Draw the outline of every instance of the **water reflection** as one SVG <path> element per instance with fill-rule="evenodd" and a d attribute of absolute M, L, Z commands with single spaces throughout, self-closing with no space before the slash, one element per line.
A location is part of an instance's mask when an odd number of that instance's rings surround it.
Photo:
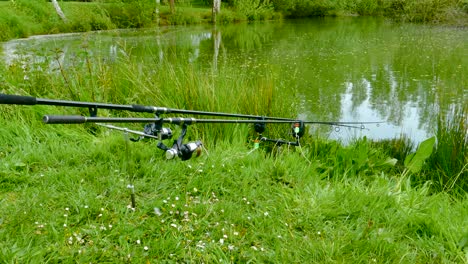
<path fill-rule="evenodd" d="M 137 31 L 119 31 L 9 42 L 4 44 L 4 60 L 8 65 L 19 60 L 30 62 L 50 62 L 49 70 L 57 68 L 57 63 L 67 66 L 67 60 L 72 60 L 83 48 L 84 42 L 88 52 L 107 59 L 111 62 L 116 61 L 122 56 L 157 67 L 160 62 L 182 59 L 215 72 L 222 67 L 246 68 L 246 74 L 256 77 L 258 67 L 268 67 L 280 73 L 279 77 L 297 96 L 300 106 L 301 118 L 312 120 L 361 121 L 384 120 L 388 122 L 378 127 L 373 126 L 368 130 L 342 130 L 338 133 L 330 129 L 331 137 L 342 138 L 365 135 L 371 138 L 390 138 L 405 133 L 417 141 L 423 140 L 434 131 L 434 119 L 438 113 L 448 111 L 452 105 L 463 105 L 468 103 L 468 95 L 466 78 L 468 69 L 468 32 L 454 28 L 404 24 L 394 24 L 384 20 L 364 18 L 348 18 L 287 21 L 221 26 L 214 28 L 210 26 L 178 27 Z M 60 56 L 55 56 L 51 49 L 60 49 Z"/>

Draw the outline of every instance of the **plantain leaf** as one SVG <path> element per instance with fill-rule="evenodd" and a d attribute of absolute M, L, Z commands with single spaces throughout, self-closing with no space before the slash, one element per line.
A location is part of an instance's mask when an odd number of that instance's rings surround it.
<path fill-rule="evenodd" d="M 410 171 L 413 173 L 418 173 L 422 168 L 422 166 L 424 162 L 432 153 L 434 144 L 435 144 L 435 137 L 430 137 L 432 138 L 427 139 L 420 144 L 416 152 L 411 154 L 407 156 L 404 162 L 405 167 Z"/>

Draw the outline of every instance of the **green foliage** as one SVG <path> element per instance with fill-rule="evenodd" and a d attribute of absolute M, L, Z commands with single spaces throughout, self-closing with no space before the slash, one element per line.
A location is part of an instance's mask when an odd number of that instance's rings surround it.
<path fill-rule="evenodd" d="M 460 8 L 458 0 L 419 0 L 415 1 L 393 0 L 386 0 L 383 5 L 385 15 L 401 21 L 418 22 L 437 22 L 446 21 L 453 18 L 453 11 Z M 457 16 L 462 16 L 464 15 L 458 14 Z"/>
<path fill-rule="evenodd" d="M 248 20 L 268 20 L 273 16 L 273 12 L 274 8 L 272 3 L 268 0 L 234 0 L 232 4 L 234 9 L 247 17 Z"/>
<path fill-rule="evenodd" d="M 423 180 L 430 180 L 435 183 L 437 189 L 442 190 L 453 191 L 462 193 L 468 191 L 468 132 L 468 124 L 467 120 L 468 114 L 468 108 L 464 106 L 455 109 L 446 115 L 440 115 L 438 118 L 438 123 L 436 136 L 437 140 L 434 152 L 429 159 L 430 166 L 427 170 L 427 177 Z"/>
<path fill-rule="evenodd" d="M 180 25 L 197 24 L 201 23 L 201 18 L 191 13 L 178 10 L 176 10 L 176 12 L 172 14 L 168 14 L 166 18 L 169 25 Z"/>
<path fill-rule="evenodd" d="M 353 1 L 346 1 L 346 10 L 348 10 L 353 13 L 361 15 L 378 15 L 382 13 L 384 8 L 383 9 L 384 1 L 386 0 L 357 0 Z"/>
<path fill-rule="evenodd" d="M 46 126 L 40 122 L 43 115 L 52 113 L 77 114 L 80 110 L 50 106 L 22 106 L 0 105 L 0 120 L 8 120 L 0 126 L 0 210 L 0 259 L 7 262 L 63 262 L 71 258 L 78 262 L 144 263 L 149 262 L 226 262 L 243 263 L 250 262 L 341 263 L 398 262 L 416 263 L 463 262 L 466 258 L 466 219 L 468 203 L 466 198 L 457 200 L 445 193 L 430 195 L 425 185 L 394 192 L 396 174 L 393 170 L 396 160 L 381 148 L 364 138 L 347 145 L 306 135 L 302 147 L 275 149 L 274 156 L 261 148 L 254 151 L 245 144 L 248 127 L 243 125 L 195 126 L 190 129 L 190 139 L 202 138 L 209 150 L 199 158 L 185 162 L 164 160 L 151 141 L 126 144 L 122 133 L 88 126 L 70 125 Z M 12 66 L 0 68 L 1 92 L 27 94 L 42 97 L 127 104 L 164 105 L 169 107 L 280 116 L 296 116 L 295 108 L 290 106 L 297 98 L 280 76 L 276 67 L 256 65 L 254 69 L 220 64 L 216 72 L 204 70 L 189 62 L 185 56 L 172 52 L 171 46 L 164 50 L 165 60 L 159 62 L 157 53 L 147 49 L 143 51 L 146 56 L 135 60 L 131 54 L 139 51 L 119 43 L 119 54 L 128 54 L 111 61 L 87 50 L 86 35 L 81 48 L 67 64 L 59 63 L 64 50 L 51 50 L 47 57 L 49 61 L 33 61 L 25 55 Z M 235 40 L 245 49 L 254 49 L 261 34 L 253 34 Z M 130 209 L 130 192 L 126 187 L 130 183 L 135 186 L 137 208 Z M 101 116 L 131 115 L 114 111 L 99 110 Z M 51 59 L 57 68 L 46 71 Z M 398 148 L 406 143 L 392 142 Z M 233 25 L 231 31 L 242 25 Z"/>
<path fill-rule="evenodd" d="M 389 139 L 384 139 L 372 142 L 371 143 L 373 148 L 378 148 L 382 151 L 389 157 L 397 159 L 396 168 L 401 172 L 404 168 L 404 162 L 407 156 L 412 152 L 414 148 L 414 144 L 409 137 L 405 135 L 401 135 L 399 138 Z"/>
<path fill-rule="evenodd" d="M 123 3 L 117 3 L 106 5 L 102 5 L 113 24 L 115 24 L 117 28 L 136 28 L 147 27 L 153 24 L 153 13 L 155 8 L 155 4 L 151 2 L 145 1 L 136 1 L 127 4 Z"/>
<path fill-rule="evenodd" d="M 246 15 L 242 13 L 229 10 L 223 10 L 217 17 L 217 23 L 223 24 L 227 24 L 235 22 L 247 21 L 248 19 Z"/>
<path fill-rule="evenodd" d="M 421 171 L 423 164 L 431 155 L 432 154 L 435 141 L 435 137 L 432 137 L 420 143 L 416 152 L 409 155 L 405 158 L 404 164 L 407 169 L 408 170 L 413 173 L 417 173 Z"/>

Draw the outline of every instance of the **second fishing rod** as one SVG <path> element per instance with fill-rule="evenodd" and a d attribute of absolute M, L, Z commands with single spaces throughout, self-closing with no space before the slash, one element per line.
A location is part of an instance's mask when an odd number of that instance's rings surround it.
<path fill-rule="evenodd" d="M 88 108 L 90 112 L 90 117 L 97 117 L 97 113 L 98 109 L 118 110 L 145 113 L 150 113 L 158 115 L 163 114 L 177 114 L 198 115 L 222 117 L 243 118 L 261 120 L 281 120 L 289 122 L 296 122 L 297 119 L 256 115 L 230 113 L 193 110 L 178 109 L 172 108 L 152 106 L 134 104 L 130 105 L 111 104 L 105 103 L 64 100 L 60 100 L 40 98 L 29 96 L 2 94 L 0 94 L 0 104 L 21 105 L 48 105 L 72 107 Z M 315 124 L 319 124 L 348 127 L 349 126 L 355 128 L 353 125 L 373 124 L 382 123 L 381 121 L 362 122 L 318 121 L 303 121 L 304 123 Z"/>

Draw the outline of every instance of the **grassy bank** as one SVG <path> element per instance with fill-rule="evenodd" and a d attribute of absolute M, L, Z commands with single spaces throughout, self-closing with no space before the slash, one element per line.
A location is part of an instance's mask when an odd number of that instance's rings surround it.
<path fill-rule="evenodd" d="M 43 114 L 87 114 L 87 110 L 48 106 L 0 106 L 0 210 L 0 259 L 7 263 L 61 262 L 66 263 L 84 262 L 141 263 L 175 262 L 240 263 L 246 262 L 381 263 L 463 263 L 468 261 L 468 200 L 466 194 L 466 144 L 456 150 L 461 159 L 441 161 L 438 157 L 447 155 L 466 133 L 466 110 L 455 110 L 453 116 L 441 117 L 436 148 L 420 170 L 410 170 L 405 158 L 414 151 L 406 141 L 377 142 L 361 139 L 347 146 L 307 135 L 299 148 L 272 149 L 266 145 L 252 152 L 254 135 L 251 127 L 243 125 L 196 125 L 189 128 L 188 140 L 202 139 L 207 150 L 201 157 L 184 162 L 178 160 L 166 161 L 154 141 L 128 143 L 121 132 L 80 125 L 44 125 L 41 121 Z M 144 62 L 123 56 L 114 61 L 89 54 L 86 45 L 67 66 L 60 63 L 61 50 L 52 51 L 47 60 L 33 63 L 26 57 L 0 70 L 0 92 L 49 98 L 129 104 L 161 105 L 166 107 L 293 117 L 295 96 L 278 77 L 278 69 L 268 66 L 256 68 L 258 75 L 254 78 L 247 74 L 250 68 L 219 67 L 217 72 L 198 69 L 185 58 L 158 63 L 158 54 L 147 54 Z M 284 137 L 288 127 L 270 126 L 264 135 Z M 137 209 L 131 209 L 129 184 L 135 187 Z M 99 110 L 99 116 L 128 116 L 128 113 Z M 132 53 L 122 45 L 123 53 Z M 167 56 L 179 56 L 166 50 Z M 141 67 L 145 63 L 152 63 L 152 67 Z M 140 124 L 129 128 L 141 129 Z M 180 128 L 172 127 L 177 134 Z"/>
<path fill-rule="evenodd" d="M 156 25 L 192 24 L 211 23 L 211 10 L 208 1 L 184 1 L 177 4 L 175 13 L 172 13 L 167 5 L 159 5 L 159 13 L 156 12 L 156 5 L 154 1 L 132 1 L 125 3 L 112 1 L 96 2 L 60 2 L 62 8 L 68 20 L 67 24 L 60 20 L 51 3 L 45 1 L 18 0 L 14 1 L 0 2 L 0 41 L 27 37 L 32 35 L 101 30 L 117 28 L 133 28 L 152 27 Z M 280 0 L 262 1 L 238 0 L 224 2 L 222 10 L 217 19 L 218 23 L 233 23 L 241 21 L 307 17 L 363 15 L 368 16 L 384 16 L 396 21 L 427 23 L 442 23 L 451 25 L 466 26 L 468 19 L 468 3 L 464 0 L 428 0 L 412 1 L 390 0 L 349 0 L 331 1 L 327 0 L 289 1 Z"/>
<path fill-rule="evenodd" d="M 467 243 L 466 216 L 468 212 L 468 199 L 455 199 L 444 193 L 429 196 L 427 188 L 412 188 L 408 185 L 403 192 L 394 192 L 396 181 L 393 175 L 386 173 L 348 173 L 346 179 L 328 178 L 318 169 L 318 160 L 310 164 L 298 153 L 286 153 L 273 157 L 257 151 L 247 156 L 248 149 L 241 144 L 222 143 L 197 160 L 185 161 L 164 161 L 151 143 L 130 144 L 128 157 L 124 139 L 120 133 L 106 132 L 97 137 L 91 136 L 79 127 L 46 127 L 34 118 L 43 110 L 31 109 L 20 115 L 11 113 L 9 125 L 2 127 L 1 140 L 10 144 L 2 146 L 0 207 L 3 213 L 0 222 L 1 259 L 7 263 L 28 262 L 60 262 L 65 263 L 86 262 L 126 262 L 130 263 L 187 262 L 233 263 L 246 262 L 289 262 L 328 263 L 342 262 L 389 263 L 467 262 Z M 130 207 L 130 191 L 126 186 L 131 183 L 135 186 L 137 207 L 134 211 Z M 341 169 L 350 170 L 347 164 Z"/>

